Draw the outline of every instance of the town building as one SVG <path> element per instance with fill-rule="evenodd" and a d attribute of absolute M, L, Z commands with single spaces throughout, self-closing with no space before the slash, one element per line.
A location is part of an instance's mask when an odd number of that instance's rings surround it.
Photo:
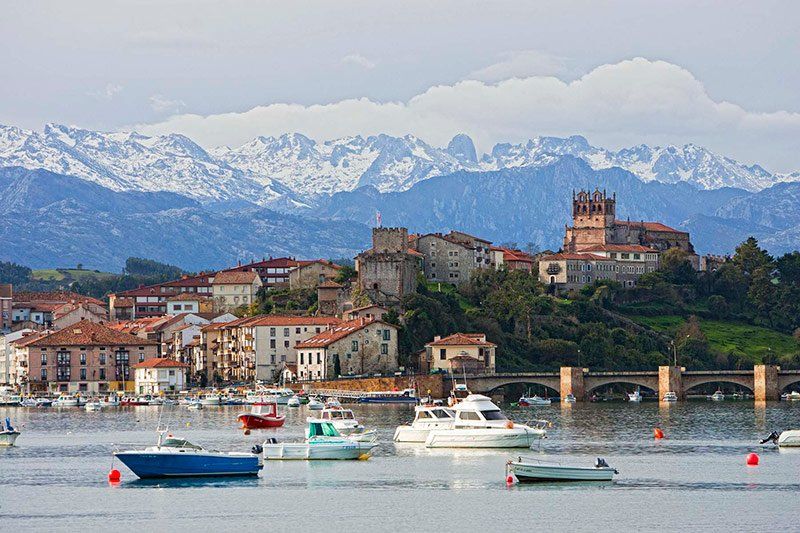
<path fill-rule="evenodd" d="M 100 323 L 108 322 L 108 316 L 106 306 L 101 304 L 90 302 L 66 303 L 54 309 L 52 316 L 52 329 L 62 329 L 72 325 L 83 320 L 89 320 L 93 322 Z"/>
<path fill-rule="evenodd" d="M 422 371 L 442 371 L 449 372 L 455 375 L 468 374 L 494 373 L 496 368 L 495 359 L 496 344 L 486 341 L 485 333 L 455 333 L 445 337 L 436 336 L 433 341 L 425 345 L 425 360 L 421 362 Z"/>
<path fill-rule="evenodd" d="M 398 305 L 404 296 L 415 291 L 418 274 L 422 267 L 422 254 L 409 247 L 409 236 L 406 228 L 379 228 L 373 228 L 372 239 L 372 248 L 358 255 L 355 262 L 358 273 L 358 286 L 361 291 L 369 296 L 373 302 L 383 305 Z"/>
<path fill-rule="evenodd" d="M 183 276 L 179 279 L 163 283 L 145 286 L 109 295 L 109 316 L 111 320 L 130 320 L 141 318 L 161 316 L 167 314 L 167 302 L 170 297 L 183 293 L 196 294 L 208 296 L 212 295 L 212 285 L 213 273 L 202 273 L 195 276 Z"/>
<path fill-rule="evenodd" d="M 7 385 L 16 384 L 16 377 L 12 380 L 12 368 L 14 364 L 14 357 L 15 343 L 20 340 L 36 332 L 36 330 L 27 328 L 7 333 L 4 335 L 0 336 L 0 385 Z M 13 374 L 16 376 L 16 370 Z"/>
<path fill-rule="evenodd" d="M 133 387 L 131 365 L 156 356 L 157 346 L 155 342 L 128 334 L 88 320 L 84 320 L 60 330 L 39 335 L 32 335 L 30 340 L 22 339 L 16 343 L 18 360 L 17 364 L 23 369 L 18 377 L 20 383 L 26 391 L 64 392 L 93 394 Z"/>
<path fill-rule="evenodd" d="M 83 308 L 76 316 L 84 314 L 89 318 L 89 313 L 101 321 L 106 319 L 107 315 L 103 309 L 105 304 L 100 300 L 87 296 L 67 291 L 56 291 L 52 292 L 20 292 L 14 295 L 13 300 L 12 322 L 23 326 L 34 325 L 40 329 L 54 327 L 54 321 L 56 317 L 61 317 L 73 311 L 78 306 L 82 304 Z M 69 319 L 64 319 L 62 323 L 69 323 Z"/>
<path fill-rule="evenodd" d="M 656 249 L 640 245 L 624 245 L 609 244 L 589 246 L 582 251 L 614 260 L 613 276 L 609 275 L 603 279 L 612 279 L 620 283 L 623 287 L 630 288 L 635 286 L 637 281 L 643 274 L 657 270 L 659 265 L 659 256 L 660 252 Z M 605 274 L 602 268 L 600 273 Z"/>
<path fill-rule="evenodd" d="M 13 286 L 10 284 L 0 284 L 0 331 L 5 332 L 10 330 L 12 325 L 13 307 Z"/>
<path fill-rule="evenodd" d="M 385 307 L 373 304 L 367 305 L 351 309 L 345 312 L 345 320 L 353 320 L 361 318 L 372 320 L 382 320 L 389 310 Z"/>
<path fill-rule="evenodd" d="M 557 292 L 577 290 L 586 285 L 591 284 L 596 280 L 606 279 L 616 281 L 616 274 L 617 264 L 615 260 L 601 255 L 590 253 L 568 253 L 564 252 L 541 257 L 539 261 L 539 281 L 549 287 L 550 292 Z"/>
<path fill-rule="evenodd" d="M 213 312 L 213 303 L 211 295 L 185 292 L 167 298 L 166 303 L 166 314 L 173 315 L 184 313 L 206 313 Z"/>
<path fill-rule="evenodd" d="M 526 272 L 530 274 L 534 273 L 535 269 L 536 259 L 531 255 L 525 252 L 515 249 L 504 247 L 491 247 L 491 258 L 492 266 L 497 270 L 504 268 L 508 270 L 517 270 Z"/>
<path fill-rule="evenodd" d="M 384 321 L 360 319 L 341 323 L 296 345 L 298 358 L 297 365 L 298 379 L 302 381 L 333 379 L 341 375 L 361 375 L 378 373 L 383 374 L 398 371 L 399 365 L 397 327 Z"/>
<path fill-rule="evenodd" d="M 163 358 L 150 358 L 133 365 L 135 390 L 136 394 L 151 395 L 173 394 L 185 388 L 188 383 L 186 373 L 189 365 L 174 360 Z"/>
<path fill-rule="evenodd" d="M 699 269 L 699 257 L 695 252 L 688 232 L 679 231 L 659 222 L 646 222 L 624 221 L 616 219 L 616 195 L 608 196 L 605 191 L 597 189 L 593 192 L 585 191 L 573 192 L 572 211 L 573 226 L 565 226 L 563 251 L 569 253 L 583 252 L 590 247 L 600 245 L 640 245 L 662 252 L 671 248 L 678 248 L 686 252 L 695 269 Z"/>
<path fill-rule="evenodd" d="M 468 282 L 473 272 L 478 269 L 491 268 L 491 242 L 460 232 L 452 231 L 448 234 L 434 233 L 415 236 L 416 250 L 423 255 L 423 266 L 425 277 L 428 281 L 457 284 Z"/>
<path fill-rule="evenodd" d="M 267 290 L 289 287 L 291 271 L 302 264 L 303 262 L 290 257 L 271 258 L 260 261 L 256 261 L 224 270 L 227 271 L 236 271 L 247 272 L 252 271 L 257 273 L 261 279 L 263 285 Z"/>
<path fill-rule="evenodd" d="M 214 307 L 215 311 L 231 311 L 242 306 L 248 306 L 255 302 L 257 292 L 262 286 L 262 281 L 258 274 L 254 271 L 222 271 L 215 275 L 212 282 Z"/>
<path fill-rule="evenodd" d="M 312 261 L 300 261 L 298 266 L 289 271 L 289 288 L 294 289 L 312 289 L 316 288 L 321 284 L 335 279 L 338 275 L 342 267 L 326 260 L 320 259 Z"/>
<path fill-rule="evenodd" d="M 344 309 L 349 299 L 349 291 L 343 285 L 331 280 L 321 283 L 317 288 L 317 292 L 318 314 L 325 316 L 338 316 Z"/>

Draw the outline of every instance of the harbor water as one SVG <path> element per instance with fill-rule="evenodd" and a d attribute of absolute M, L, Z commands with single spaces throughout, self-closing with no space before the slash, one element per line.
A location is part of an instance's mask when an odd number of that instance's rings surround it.
<path fill-rule="evenodd" d="M 120 531 L 239 531 L 251 529 L 275 531 L 596 531 L 652 530 L 711 531 L 800 530 L 800 455 L 757 443 L 773 430 L 800 429 L 800 401 L 754 405 L 752 401 L 691 401 L 671 405 L 608 403 L 545 406 L 523 409 L 504 406 L 508 415 L 519 422 L 537 418 L 553 421 L 546 440 L 534 450 L 477 450 L 427 449 L 422 445 L 392 443 L 393 428 L 414 418 L 412 406 L 352 406 L 359 421 L 379 430 L 381 445 L 369 461 L 322 462 L 268 461 L 258 478 L 141 481 L 117 461 L 123 480 L 114 486 L 107 482 L 114 449 L 138 448 L 155 443 L 157 421 L 168 422 L 172 433 L 211 449 L 246 451 L 269 436 L 291 441 L 303 438 L 307 408 L 288 409 L 285 427 L 242 434 L 235 417 L 246 408 L 229 406 L 193 411 L 180 406 L 110 408 L 96 413 L 74 408 L 0 408 L 0 419 L 9 415 L 22 432 L 16 447 L 0 450 L 0 528 L 4 531 L 73 531 L 101 529 Z M 613 483 L 587 483 L 506 485 L 504 470 L 506 460 L 522 455 L 587 466 L 600 456 L 620 472 Z M 745 466 L 745 456 L 756 451 L 762 459 L 758 467 Z M 653 439 L 653 427 L 663 428 L 666 439 Z"/>

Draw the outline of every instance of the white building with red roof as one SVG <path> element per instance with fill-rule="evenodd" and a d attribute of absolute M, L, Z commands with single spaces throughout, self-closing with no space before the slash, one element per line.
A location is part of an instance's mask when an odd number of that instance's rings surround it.
<path fill-rule="evenodd" d="M 143 395 L 152 395 L 173 394 L 185 388 L 187 384 L 187 373 L 189 365 L 175 360 L 164 358 L 151 358 L 133 365 L 134 375 L 135 393 Z"/>
<path fill-rule="evenodd" d="M 496 344 L 487 341 L 484 333 L 455 333 L 445 337 L 436 336 L 433 341 L 426 344 L 425 356 L 426 360 L 420 362 L 420 370 L 426 371 L 437 370 L 449 372 L 456 375 L 464 373 L 470 374 L 489 373 L 495 373 L 495 356 Z"/>

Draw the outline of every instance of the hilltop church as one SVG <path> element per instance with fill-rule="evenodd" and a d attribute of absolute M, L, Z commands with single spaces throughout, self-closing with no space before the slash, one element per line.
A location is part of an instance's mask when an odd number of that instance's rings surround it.
<path fill-rule="evenodd" d="M 573 192 L 573 202 L 572 211 L 573 225 L 565 227 L 563 251 L 570 253 L 589 251 L 597 251 L 603 247 L 618 245 L 638 245 L 661 252 L 671 248 L 679 248 L 687 253 L 695 269 L 699 269 L 699 257 L 695 252 L 688 232 L 679 231 L 659 222 L 644 222 L 616 220 L 616 195 L 608 196 L 605 191 L 597 189 L 593 192 L 585 191 Z"/>

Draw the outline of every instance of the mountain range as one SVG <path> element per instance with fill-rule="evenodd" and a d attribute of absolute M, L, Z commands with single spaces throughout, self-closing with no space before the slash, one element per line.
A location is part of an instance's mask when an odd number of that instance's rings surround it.
<path fill-rule="evenodd" d="M 459 134 L 444 148 L 433 147 L 415 136 L 356 136 L 319 143 L 298 133 L 256 138 L 240 147 L 206 150 L 183 135 L 144 136 L 133 132 L 106 133 L 50 124 L 41 133 L 10 126 L 0 126 L 0 190 L 4 217 L 0 230 L 5 245 L 0 257 L 35 266 L 66 266 L 79 262 L 97 267 L 116 268 L 131 254 L 169 261 L 189 269 L 224 266 L 238 259 L 282 254 L 332 257 L 351 256 L 369 243 L 369 228 L 379 210 L 385 225 L 407 225 L 412 232 L 462 229 L 499 242 L 533 243 L 540 248 L 558 249 L 567 222 L 571 189 L 600 187 L 617 193 L 619 217 L 660 221 L 690 231 L 699 252 L 725 253 L 750 234 L 756 235 L 773 253 L 797 248 L 800 241 L 800 173 L 774 175 L 756 164 L 748 166 L 694 145 L 658 147 L 640 146 L 614 151 L 592 146 L 584 137 L 538 137 L 521 144 L 496 144 L 490 153 L 479 155 L 471 138 Z"/>

